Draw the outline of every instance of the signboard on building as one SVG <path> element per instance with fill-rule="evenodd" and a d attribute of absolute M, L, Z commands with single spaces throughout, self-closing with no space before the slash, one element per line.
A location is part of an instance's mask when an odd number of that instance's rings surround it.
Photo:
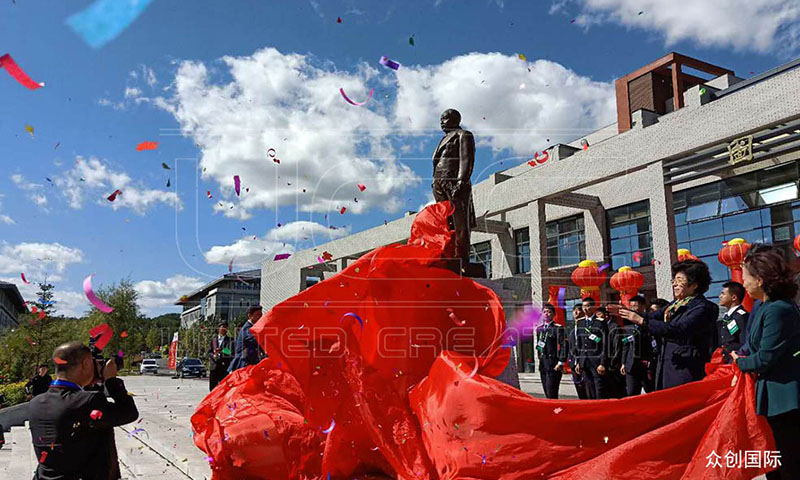
<path fill-rule="evenodd" d="M 176 369 L 177 361 L 178 337 L 178 332 L 175 332 L 171 343 L 169 348 L 168 367 L 171 371 Z"/>
<path fill-rule="evenodd" d="M 753 139 L 752 135 L 748 135 L 748 136 L 736 139 L 728 145 L 729 155 L 729 162 L 732 166 L 742 162 L 746 162 L 753 159 L 752 145 Z"/>

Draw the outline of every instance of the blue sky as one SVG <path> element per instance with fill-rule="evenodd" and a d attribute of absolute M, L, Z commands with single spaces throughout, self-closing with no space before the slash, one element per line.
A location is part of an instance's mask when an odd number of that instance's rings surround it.
<path fill-rule="evenodd" d="M 28 299 L 33 291 L 18 278 L 21 270 L 34 282 L 47 276 L 57 284 L 64 313 L 81 313 L 88 305 L 80 292 L 81 279 L 95 271 L 95 285 L 128 277 L 138 285 L 148 313 L 177 310 L 169 302 L 224 271 L 233 257 L 238 268 L 252 268 L 260 258 L 324 242 L 329 236 L 358 231 L 401 216 L 428 201 L 430 155 L 439 137 L 436 121 L 443 105 L 457 106 L 480 141 L 476 180 L 526 159 L 533 151 L 613 122 L 613 80 L 674 50 L 733 70 L 746 78 L 797 56 L 798 8 L 785 0 L 731 0 L 728 7 L 656 0 L 618 0 L 379 2 L 358 1 L 156 0 L 119 36 L 101 48 L 92 49 L 64 23 L 66 18 L 93 3 L 86 0 L 41 4 L 19 0 L 0 5 L 0 44 L 34 80 L 47 86 L 31 92 L 0 71 L 0 143 L 0 279 L 17 283 Z M 365 107 L 348 106 L 338 94 L 339 85 L 359 101 L 374 87 L 375 96 Z M 376 63 L 383 54 L 403 64 L 397 73 Z M 237 198 L 231 188 L 235 173 L 251 191 Z M 136 152 L 141 141 L 160 141 L 157 151 Z M 469 82 L 469 96 L 441 86 Z M 276 148 L 282 165 L 273 164 L 264 153 L 269 146 Z M 104 199 L 117 187 L 124 192 L 114 205 Z M 368 186 L 363 194 L 354 187 L 361 181 Z M 34 126 L 33 138 L 25 130 L 25 124 Z"/>

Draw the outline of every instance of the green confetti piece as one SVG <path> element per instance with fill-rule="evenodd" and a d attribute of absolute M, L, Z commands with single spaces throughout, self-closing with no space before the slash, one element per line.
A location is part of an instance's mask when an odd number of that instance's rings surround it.
<path fill-rule="evenodd" d="M 410 38 L 409 36 L 409 43 L 411 46 L 415 46 L 414 37 L 414 35 L 413 34 Z"/>
<path fill-rule="evenodd" d="M 454 425 L 456 429 L 459 429 L 459 426 L 456 422 Z"/>
<path fill-rule="evenodd" d="M 705 88 L 701 88 L 699 92 L 701 96 L 706 94 L 706 90 Z"/>

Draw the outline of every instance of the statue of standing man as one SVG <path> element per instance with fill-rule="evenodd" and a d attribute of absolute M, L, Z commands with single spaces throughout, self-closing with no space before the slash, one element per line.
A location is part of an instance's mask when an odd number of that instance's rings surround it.
<path fill-rule="evenodd" d="M 456 262 L 460 260 L 458 268 L 462 274 L 468 274 L 470 253 L 470 230 L 477 225 L 472 200 L 471 178 L 475 157 L 475 145 L 472 133 L 460 127 L 461 114 L 452 108 L 441 113 L 440 126 L 445 133 L 433 155 L 433 194 L 436 202 L 449 200 L 454 208 L 454 212 L 450 218 L 451 226 L 455 231 Z"/>

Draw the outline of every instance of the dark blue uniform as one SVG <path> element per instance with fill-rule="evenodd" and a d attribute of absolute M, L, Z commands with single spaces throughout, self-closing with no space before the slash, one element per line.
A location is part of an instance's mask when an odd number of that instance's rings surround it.
<path fill-rule="evenodd" d="M 609 365 L 607 353 L 608 327 L 606 321 L 597 320 L 593 316 L 577 321 L 577 361 L 583 375 L 587 390 L 588 398 L 593 399 L 611 398 L 611 387 L 608 380 L 608 369 Z M 599 365 L 603 365 L 607 371 L 604 375 L 598 374 L 596 370 Z"/>
<path fill-rule="evenodd" d="M 652 356 L 654 350 L 653 345 L 654 340 L 651 337 L 649 331 L 645 328 L 631 324 L 626 324 L 622 329 L 622 336 L 621 340 L 622 348 L 621 362 L 625 367 L 626 372 L 625 379 L 626 396 L 632 396 L 640 394 L 644 386 L 647 392 L 648 372 L 651 368 Z"/>
<path fill-rule="evenodd" d="M 539 361 L 539 366 L 540 376 L 543 386 L 546 398 L 551 399 L 557 399 L 560 384 L 562 376 L 562 371 L 555 369 L 558 363 L 565 364 L 567 356 L 566 335 L 565 327 L 559 325 L 554 322 L 551 322 L 537 328 L 536 337 L 537 342 L 535 347 Z"/>
<path fill-rule="evenodd" d="M 585 379 L 582 373 L 578 374 L 575 367 L 578 365 L 577 328 L 573 327 L 569 332 L 567 343 L 567 347 L 573 383 L 579 399 L 589 399 Z"/>
<path fill-rule="evenodd" d="M 660 341 L 656 374 L 656 390 L 661 390 L 699 380 L 705 377 L 705 364 L 709 361 L 715 345 L 716 324 L 718 316 L 718 306 L 701 295 L 693 298 L 685 305 L 677 309 L 668 321 L 664 320 L 665 311 L 672 305 L 648 314 L 645 318 L 645 323 L 651 334 Z"/>
<path fill-rule="evenodd" d="M 723 348 L 725 363 L 731 363 L 730 352 L 739 350 L 744 342 L 749 314 L 741 305 L 735 308 L 732 313 L 726 313 L 717 323 L 717 346 Z"/>
<path fill-rule="evenodd" d="M 228 368 L 229 373 L 241 368 L 259 363 L 264 354 L 250 330 L 253 325 L 248 319 L 242 327 L 236 339 L 235 346 L 235 355 Z"/>

